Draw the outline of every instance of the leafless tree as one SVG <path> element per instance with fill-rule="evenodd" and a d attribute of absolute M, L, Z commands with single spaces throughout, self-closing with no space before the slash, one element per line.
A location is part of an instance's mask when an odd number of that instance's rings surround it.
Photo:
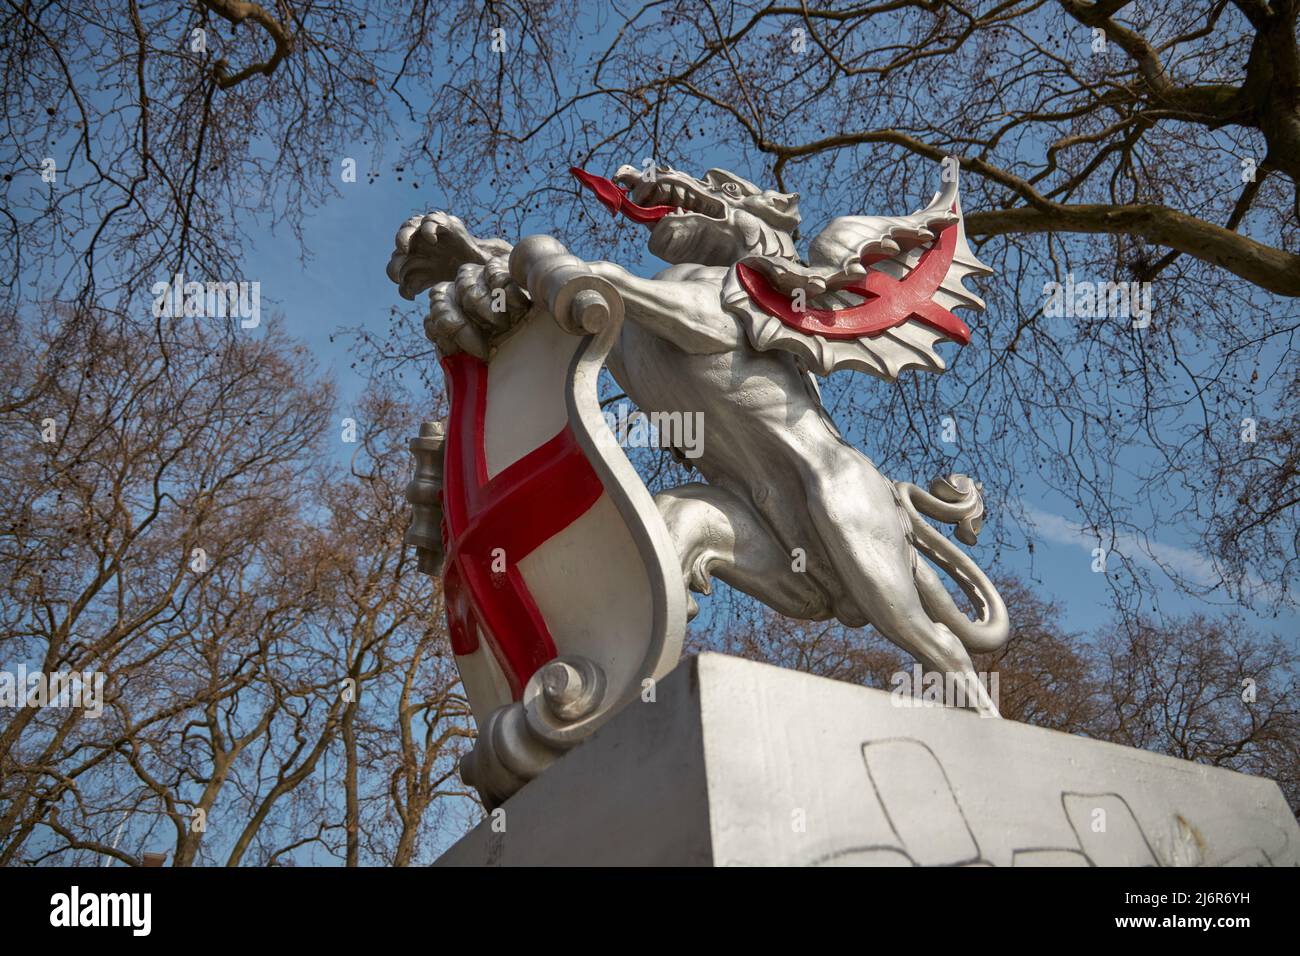
<path fill-rule="evenodd" d="M 564 174 L 571 162 L 603 169 L 648 158 L 698 170 L 723 162 L 763 183 L 802 191 L 806 236 L 835 214 L 910 211 L 933 192 L 940 158 L 960 158 L 967 225 L 982 258 L 998 269 L 975 338 L 941 378 L 912 376 L 895 388 L 838 375 L 824 389 L 831 410 L 888 474 L 914 479 L 956 469 L 980 476 L 994 509 L 987 561 L 1015 548 L 1033 528 L 1026 497 L 1063 496 L 1078 534 L 1113 553 L 1108 579 L 1119 614 L 1108 638 L 1066 633 L 1051 602 L 1010 581 L 1016 640 L 981 665 L 1000 670 L 1005 711 L 1020 719 L 1279 777 L 1295 804 L 1294 661 L 1283 648 L 1213 619 L 1162 619 L 1159 575 L 1213 602 L 1294 607 L 1300 267 L 1300 65 L 1296 0 L 1202 0 L 1167 9 L 1105 0 L 806 2 L 455 3 L 144 2 L 97 6 L 8 2 L 1 8 L 0 249 L 1 416 L 15 440 L 0 468 L 0 645 L 5 659 L 108 674 L 105 716 L 31 707 L 0 713 L 0 863 L 139 861 L 144 851 L 170 847 L 173 863 L 416 862 L 428 857 L 431 824 L 474 814 L 451 769 L 470 727 L 440 624 L 439 594 L 400 548 L 406 436 L 441 407 L 440 382 L 416 317 L 399 309 L 389 332 L 357 340 L 373 374 L 416 368 L 428 390 L 415 409 L 388 385 L 371 391 L 352 462 L 342 468 L 330 391 L 292 342 L 152 315 L 146 294 L 159 279 L 254 280 L 244 241 L 274 224 L 289 229 L 308 256 L 310 211 L 341 188 L 349 159 L 362 180 L 391 174 L 484 233 L 556 232 L 580 254 L 634 261 L 642 234 L 591 210 Z M 836 627 L 783 623 L 718 599 L 697 642 L 881 687 L 895 664 L 887 648 Z M 1049 314 L 1047 281 L 1150 282 L 1150 324 Z M 653 488 L 681 478 L 678 465 L 653 455 L 637 462 Z M 1170 560 L 1170 535 L 1198 544 L 1199 561 Z"/>
<path fill-rule="evenodd" d="M 400 127 L 403 150 L 390 171 L 485 228 L 509 235 L 556 227 L 579 251 L 604 256 L 626 251 L 639 233 L 590 214 L 563 173 L 570 161 L 607 166 L 648 157 L 697 168 L 714 163 L 720 148 L 754 178 L 803 191 L 808 233 L 832 214 L 909 209 L 930 193 L 940 157 L 958 156 L 966 173 L 967 227 L 1001 278 L 985 287 L 992 305 L 971 346 L 942 379 L 915 377 L 889 390 L 848 378 L 831 384 L 829 397 L 886 468 L 920 474 L 958 462 L 982 477 L 1002 518 L 991 526 L 999 547 L 1012 547 L 1030 526 L 1021 491 L 1026 479 L 1074 504 L 1068 519 L 1114 554 L 1114 598 L 1133 611 L 1154 609 L 1153 565 L 1191 592 L 1272 606 L 1291 603 L 1289 551 L 1271 546 L 1293 528 L 1289 495 L 1256 503 L 1253 494 L 1286 485 L 1286 454 L 1241 440 L 1243 420 L 1258 420 L 1266 443 L 1290 418 L 1299 269 L 1296 177 L 1300 100 L 1295 0 L 1204 0 L 1174 8 L 1058 0 L 777 5 L 756 0 L 646 3 L 594 9 L 580 4 L 264 4 L 202 0 L 184 8 L 137 2 L 83 16 L 62 3 L 5 10 L 6 177 L 0 235 L 14 265 L 5 284 L 15 311 L 42 296 L 121 305 L 165 275 L 243 276 L 241 233 L 278 221 L 300 231 L 304 215 L 341 185 L 338 142 L 369 143 L 362 177 L 386 174 L 379 145 Z M 1045 315 L 1043 284 L 1072 276 L 1088 282 L 1152 282 L 1151 325 Z M 1161 537 L 1199 540 L 1207 561 L 1190 567 L 1166 559 Z M 936 439 L 945 416 L 960 423 L 957 443 Z M 1235 540 L 1222 532 L 1240 520 L 1247 509 L 1248 533 Z M 1229 465 L 1249 455 L 1248 475 Z"/>
<path fill-rule="evenodd" d="M 425 136 L 408 155 L 471 218 L 512 235 L 540 217 L 589 255 L 628 258 L 641 232 L 589 213 L 562 175 L 570 161 L 603 169 L 648 158 L 695 170 L 716 164 L 720 150 L 755 180 L 801 191 L 807 235 L 835 214 L 912 210 L 931 194 L 944 156 L 962 161 L 967 228 L 1000 277 L 984 285 L 991 307 L 976 325 L 976 338 L 941 379 L 914 376 L 896 388 L 833 380 L 827 398 L 887 470 L 924 475 L 956 463 L 982 477 L 1000 515 L 1020 522 L 1013 537 L 1002 520 L 991 529 L 1004 549 L 1032 530 L 1023 490 L 1057 492 L 1075 506 L 1067 518 L 1114 556 L 1109 577 L 1116 601 L 1131 611 L 1156 609 L 1159 573 L 1201 596 L 1273 606 L 1291 603 L 1289 549 L 1267 546 L 1294 526 L 1288 495 L 1257 504 L 1251 493 L 1286 480 L 1285 456 L 1266 437 L 1250 449 L 1241 442 L 1242 419 L 1290 421 L 1300 267 L 1295 148 L 1300 131 L 1297 3 L 1213 0 L 1172 7 L 1066 0 L 789 4 L 708 1 L 630 4 L 587 16 L 535 16 L 532 5 L 494 4 L 475 15 L 454 9 L 438 22 L 452 59 L 452 83 L 426 83 Z M 1094 320 L 1045 314 L 1045 283 L 1070 277 L 1087 282 L 1151 282 L 1151 322 L 1136 329 L 1126 316 Z M 1201 544 L 1206 561 L 1189 567 L 1158 547 L 1175 535 Z M 1227 535 L 1243 492 L 1254 523 L 1247 547 L 1234 548 Z M 444 76 L 421 43 L 413 41 L 405 75 Z M 509 52 L 494 55 L 488 40 L 494 29 L 509 39 Z M 956 443 L 937 438 L 950 415 L 959 425 Z M 1226 467 L 1245 454 L 1252 456 L 1250 478 Z M 488 187 L 471 193 L 469 175 Z"/>
<path fill-rule="evenodd" d="M 1296 704 L 1299 675 L 1297 655 L 1279 641 L 1263 641 L 1236 621 L 1214 621 L 1199 616 L 1160 624 L 1140 622 L 1126 633 L 1116 633 L 1100 644 L 1103 705 L 1096 732 L 1107 739 L 1189 760 L 1277 779 L 1295 812 L 1300 813 L 1300 707 Z"/>
<path fill-rule="evenodd" d="M 75 350 L 33 406 L 5 413 L 6 433 L 16 436 L 0 469 L 0 608 L 4 608 L 0 647 L 7 668 L 24 661 L 40 673 L 95 672 L 105 677 L 103 716 L 95 719 L 84 708 L 6 707 L 0 727 L 0 859 L 7 863 L 109 859 L 138 864 L 143 852 L 169 848 L 174 865 L 281 861 L 310 842 L 354 865 L 363 860 L 362 813 L 402 821 L 391 833 L 377 829 L 365 847 L 364 860 L 405 863 L 415 860 L 428 809 L 441 796 L 471 799 L 450 780 L 459 739 L 471 733 L 436 603 L 400 541 L 407 518 L 401 494 L 408 472 L 403 441 L 413 413 L 396 398 L 373 392 L 362 405 L 351 469 L 329 461 L 329 447 L 343 449 L 330 385 L 313 372 L 308 355 L 276 333 L 234 340 L 204 320 L 176 322 L 162 351 L 151 336 L 125 333 L 117 320 L 89 326 L 81 320 Z M 56 314 L 46 327 L 3 341 L 3 364 L 21 375 L 11 386 L 32 395 L 51 340 L 67 341 L 65 316 Z"/>

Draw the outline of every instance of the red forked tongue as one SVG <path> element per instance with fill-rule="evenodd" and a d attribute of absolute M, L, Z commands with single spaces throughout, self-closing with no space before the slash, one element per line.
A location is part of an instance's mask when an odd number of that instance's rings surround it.
<path fill-rule="evenodd" d="M 630 200 L 625 189 L 619 186 L 609 179 L 589 173 L 577 167 L 571 167 L 570 172 L 578 179 L 581 184 L 593 192 L 598 200 L 615 214 L 621 213 L 634 221 L 645 224 L 656 223 L 670 212 L 675 207 L 665 206 L 643 207 Z"/>

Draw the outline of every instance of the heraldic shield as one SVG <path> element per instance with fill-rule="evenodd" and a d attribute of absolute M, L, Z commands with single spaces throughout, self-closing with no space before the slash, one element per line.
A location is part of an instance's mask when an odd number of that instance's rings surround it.
<path fill-rule="evenodd" d="M 511 271 L 535 304 L 486 361 L 462 351 L 441 360 L 452 403 L 442 446 L 442 517 L 444 597 L 452 647 L 480 733 L 473 753 L 462 760 L 461 775 L 491 806 L 499 803 L 601 724 L 677 663 L 685 628 L 686 598 L 675 550 L 653 499 L 607 425 L 598 400 L 598 376 L 621 327 L 623 308 L 618 292 L 546 236 L 521 241 L 511 255 Z M 436 448 L 427 434 L 411 443 L 417 457 Z"/>

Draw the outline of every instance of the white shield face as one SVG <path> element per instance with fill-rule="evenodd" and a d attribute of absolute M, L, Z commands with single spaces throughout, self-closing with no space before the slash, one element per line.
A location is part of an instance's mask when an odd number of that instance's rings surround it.
<path fill-rule="evenodd" d="M 452 398 L 444 460 L 445 593 L 454 652 L 479 727 L 493 710 L 520 699 L 524 687 L 538 667 L 559 655 L 576 655 L 598 664 L 606 679 L 603 700 L 584 724 L 597 722 L 640 691 L 642 680 L 660 676 L 677 661 L 685 626 L 685 594 L 676 556 L 659 511 L 602 417 L 596 392 L 599 372 L 619 329 L 614 325 L 597 335 L 576 336 L 564 332 L 549 313 L 536 307 L 486 363 L 465 354 L 450 355 L 443 364 Z"/>

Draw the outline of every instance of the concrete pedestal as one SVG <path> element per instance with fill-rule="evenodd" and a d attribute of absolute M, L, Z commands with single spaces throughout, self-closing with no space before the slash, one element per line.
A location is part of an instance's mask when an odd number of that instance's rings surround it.
<path fill-rule="evenodd" d="M 437 865 L 1114 865 L 1300 865 L 1300 831 L 1275 782 L 955 709 L 901 706 L 889 693 L 715 654 L 682 661 L 656 689 L 654 701 L 630 704 L 603 729 L 514 796 L 442 856 Z"/>

